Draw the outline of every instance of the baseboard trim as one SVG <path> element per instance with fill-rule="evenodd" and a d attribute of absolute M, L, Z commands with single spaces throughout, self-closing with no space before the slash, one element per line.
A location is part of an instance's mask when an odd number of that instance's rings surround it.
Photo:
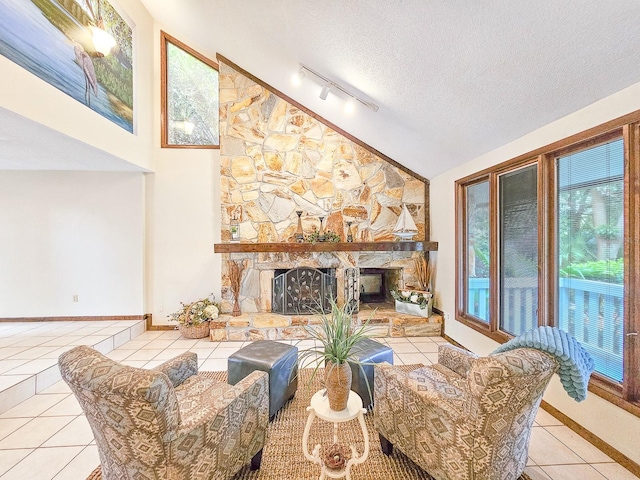
<path fill-rule="evenodd" d="M 176 326 L 170 325 L 152 325 L 151 327 L 147 326 L 147 331 L 167 331 L 176 330 Z"/>
<path fill-rule="evenodd" d="M 119 316 L 68 316 L 46 317 L 16 317 L 0 318 L 0 322 L 38 322 L 61 321 L 111 321 L 115 320 L 119 321 L 130 320 L 144 320 L 144 315 L 123 315 Z"/>
<path fill-rule="evenodd" d="M 450 343 L 464 350 L 470 351 L 469 350 L 469 349 L 465 347 L 447 335 L 443 333 L 442 336 L 442 337 Z"/>
<path fill-rule="evenodd" d="M 583 438 L 603 452 L 625 468 L 630 471 L 636 476 L 640 476 L 640 465 L 629 458 L 569 417 L 545 401 L 543 400 L 540 405 L 543 409 Z"/>
<path fill-rule="evenodd" d="M 146 324 L 146 330 L 149 331 L 164 331 L 175 330 L 177 326 L 171 325 L 153 325 L 152 316 L 151 312 L 150 314 L 145 314 L 144 317 Z"/>

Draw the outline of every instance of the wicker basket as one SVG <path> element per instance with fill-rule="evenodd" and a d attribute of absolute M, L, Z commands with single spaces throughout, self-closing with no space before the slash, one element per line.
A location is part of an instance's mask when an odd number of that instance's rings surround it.
<path fill-rule="evenodd" d="M 209 335 L 210 329 L 209 322 L 205 322 L 197 326 L 189 325 L 179 325 L 179 330 L 182 336 L 189 339 L 196 339 L 205 338 Z"/>

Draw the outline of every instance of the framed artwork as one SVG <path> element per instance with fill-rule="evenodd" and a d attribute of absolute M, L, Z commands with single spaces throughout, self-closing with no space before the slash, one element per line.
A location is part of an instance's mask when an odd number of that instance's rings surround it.
<path fill-rule="evenodd" d="M 219 148 L 219 120 L 218 67 L 217 63 L 205 57 L 181 42 L 164 32 L 161 32 L 162 105 L 161 136 L 161 146 L 167 148 Z"/>
<path fill-rule="evenodd" d="M 132 29 L 107 0 L 62 0 L 0 0 L 0 53 L 9 59 L 131 133 L 134 131 L 134 114 Z"/>

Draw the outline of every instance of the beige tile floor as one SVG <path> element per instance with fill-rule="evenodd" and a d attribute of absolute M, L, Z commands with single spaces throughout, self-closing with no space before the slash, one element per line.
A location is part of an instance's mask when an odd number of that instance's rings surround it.
<path fill-rule="evenodd" d="M 0 389 L 14 389 L 30 379 L 36 367 L 48 369 L 56 365 L 57 355 L 74 345 L 83 344 L 93 345 L 112 358 L 137 367 L 150 368 L 186 350 L 197 352 L 201 370 L 226 370 L 227 357 L 246 343 L 240 342 L 216 342 L 182 339 L 177 331 L 143 332 L 144 326 L 137 322 L 79 322 L 69 325 L 64 322 L 29 324 L 0 324 Z M 51 372 L 34 384 L 35 394 L 13 405 L 0 395 L 0 480 L 83 480 L 99 463 L 98 453 L 88 424 L 78 404 L 66 385 Z M 532 433 L 527 472 L 534 480 L 630 480 L 638 478 L 541 409 Z M 380 338 L 394 349 L 395 364 L 429 363 L 437 361 L 438 344 L 446 341 L 441 338 Z M 16 394 L 29 393 L 32 386 L 29 382 L 27 389 L 15 390 Z M 299 347 L 310 345 L 306 340 Z"/>

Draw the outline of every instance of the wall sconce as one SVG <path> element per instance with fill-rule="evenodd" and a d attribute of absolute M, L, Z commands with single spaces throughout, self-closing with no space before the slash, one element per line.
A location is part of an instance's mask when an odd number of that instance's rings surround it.
<path fill-rule="evenodd" d="M 105 56 L 109 55 L 112 49 L 116 45 L 116 41 L 113 36 L 100 27 L 94 26 L 90 26 L 92 33 L 92 42 L 96 51 Z"/>
<path fill-rule="evenodd" d="M 86 2 L 92 15 L 95 20 L 95 25 L 91 25 L 90 29 L 92 32 L 92 41 L 97 52 L 104 56 L 106 56 L 110 54 L 112 48 L 116 45 L 116 41 L 112 35 L 105 30 L 104 23 L 100 8 L 100 0 L 97 3 L 97 17 L 94 13 L 91 7 L 90 2 Z"/>
<path fill-rule="evenodd" d="M 293 81 L 294 85 L 298 86 L 306 73 L 310 73 L 310 78 L 313 77 L 316 82 L 321 84 L 323 87 L 320 94 L 320 98 L 326 101 L 329 91 L 340 92 L 351 98 L 345 107 L 345 113 L 352 113 L 354 110 L 356 101 L 375 112 L 379 111 L 379 106 L 373 103 L 363 99 L 346 88 L 322 75 L 314 70 L 301 63 L 299 70 L 294 76 Z"/>

